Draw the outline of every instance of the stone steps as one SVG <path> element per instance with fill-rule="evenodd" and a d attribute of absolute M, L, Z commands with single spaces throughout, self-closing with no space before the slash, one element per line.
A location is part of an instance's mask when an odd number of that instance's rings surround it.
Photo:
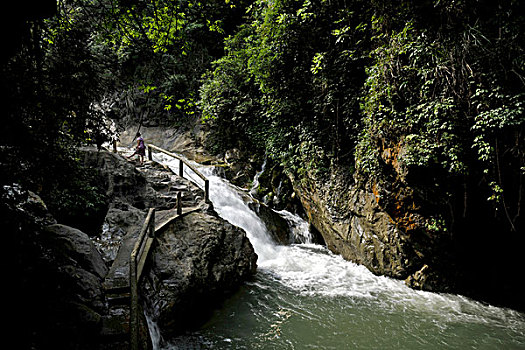
<path fill-rule="evenodd" d="M 110 307 L 113 306 L 120 305 L 124 305 L 129 306 L 131 294 L 131 293 L 128 287 L 126 290 L 122 290 L 118 291 L 114 290 L 109 291 L 106 295 L 106 299 Z"/>
<path fill-rule="evenodd" d="M 106 300 L 110 309 L 110 315 L 103 318 L 103 326 L 102 335 L 112 339 L 112 341 L 127 341 L 129 337 L 129 330 L 131 294 L 129 279 L 129 265 L 131 252 L 138 236 L 138 232 L 129 232 L 123 239 L 116 257 L 103 284 L 106 291 Z M 160 211 L 156 214 L 156 232 L 161 230 L 178 217 L 200 210 L 200 207 L 183 208 L 181 215 L 178 215 L 176 209 Z M 138 263 L 139 274 L 145 266 L 147 257 L 144 255 Z M 146 245 L 153 245 L 154 238 L 147 238 Z"/>

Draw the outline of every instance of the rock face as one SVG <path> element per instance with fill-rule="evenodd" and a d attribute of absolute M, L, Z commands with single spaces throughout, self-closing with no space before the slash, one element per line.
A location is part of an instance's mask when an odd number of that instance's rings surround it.
<path fill-rule="evenodd" d="M 87 235 L 77 229 L 55 223 L 41 200 L 34 194 L 21 190 L 9 191 L 3 194 L 3 213 L 9 213 L 9 220 L 4 223 L 7 235 L 14 239 L 13 246 L 17 247 L 11 260 L 13 277 L 10 281 L 13 285 L 8 289 L 9 301 L 15 308 L 9 316 L 13 332 L 9 332 L 17 348 L 60 349 L 90 349 L 101 348 L 99 341 L 106 307 L 102 285 L 102 280 L 107 272 L 107 268 L 101 256 Z"/>
<path fill-rule="evenodd" d="M 231 225 L 209 212 L 195 212 L 182 217 L 158 234 L 157 243 L 154 248 L 150 270 L 143 283 L 141 291 L 152 318 L 156 321 L 164 335 L 178 334 L 203 322 L 213 306 L 233 291 L 255 272 L 257 258 L 251 245 L 242 230 Z"/>
<path fill-rule="evenodd" d="M 273 240 L 275 242 L 279 244 L 286 245 L 294 243 L 294 239 L 291 233 L 290 227 L 288 222 L 280 215 L 264 204 L 259 202 L 256 202 L 252 200 L 248 204 L 251 210 L 255 212 L 265 225 Z"/>
<path fill-rule="evenodd" d="M 346 259 L 362 264 L 375 274 L 401 279 L 407 279 L 407 283 L 415 288 L 436 291 L 455 291 L 453 271 L 449 272 L 446 276 L 441 273 L 445 265 L 451 268 L 456 263 L 452 253 L 453 243 L 449 232 L 429 229 L 428 224 L 429 220 L 420 213 L 420 207 L 408 188 L 396 185 L 394 180 L 388 182 L 388 188 L 385 184 L 360 182 L 351 177 L 344 170 L 332 165 L 332 172 L 319 179 L 314 173 L 306 178 L 292 180 L 295 188 L 302 202 L 310 221 L 321 233 L 329 249 L 341 255 Z"/>
<path fill-rule="evenodd" d="M 206 164 L 215 160 L 215 158 L 209 155 L 203 147 L 204 139 L 207 132 L 207 126 L 196 120 L 192 127 L 188 126 L 176 129 L 171 128 L 167 126 L 151 125 L 150 124 L 140 127 L 140 132 L 145 140 L 146 144 L 150 143 L 167 150 L 177 152 L 202 164 Z M 138 125 L 131 124 L 120 133 L 118 146 L 133 149 L 136 145 L 136 141 L 135 137 L 136 133 L 139 129 Z"/>
<path fill-rule="evenodd" d="M 378 201 L 374 194 L 359 188 L 349 176 L 341 169 L 334 169 L 333 173 L 327 177 L 331 180 L 317 179 L 314 174 L 305 179 L 293 179 L 294 186 L 311 223 L 321 233 L 328 248 L 334 252 L 340 254 L 345 258 L 364 265 L 374 273 L 399 278 L 406 278 L 419 262 L 419 257 L 413 246 L 408 243 L 408 235 L 397 227 L 392 221 L 390 216 L 379 206 Z"/>

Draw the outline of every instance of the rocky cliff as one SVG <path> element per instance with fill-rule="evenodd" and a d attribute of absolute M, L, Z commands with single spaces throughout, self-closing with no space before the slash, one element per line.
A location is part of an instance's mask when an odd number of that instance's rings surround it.
<path fill-rule="evenodd" d="M 302 203 L 309 220 L 321 233 L 328 248 L 334 252 L 340 254 L 346 259 L 354 261 L 367 267 L 374 273 L 399 278 L 406 278 L 417 265 L 420 260 L 416 251 L 410 243 L 408 235 L 396 226 L 389 215 L 380 207 L 378 199 L 374 194 L 356 186 L 352 178 L 342 169 L 334 167 L 332 173 L 320 178 L 313 173 L 306 177 L 300 178 L 293 178 L 294 187 Z"/>

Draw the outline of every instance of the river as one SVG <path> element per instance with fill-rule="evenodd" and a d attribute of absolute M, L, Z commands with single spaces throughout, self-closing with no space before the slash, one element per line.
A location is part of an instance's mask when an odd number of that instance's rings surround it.
<path fill-rule="evenodd" d="M 287 219 L 292 220 L 302 243 L 283 247 L 273 243 L 264 225 L 243 201 L 236 188 L 217 175 L 212 167 L 200 167 L 210 182 L 210 199 L 220 216 L 245 230 L 258 256 L 258 270 L 256 276 L 224 303 L 198 331 L 172 340 L 170 344 L 156 340 L 155 349 L 160 350 L 187 349 L 525 349 L 525 315 L 514 310 L 487 305 L 459 295 L 424 292 L 410 289 L 401 281 L 374 275 L 364 267 L 345 260 L 329 251 L 325 247 L 308 242 L 308 224 L 289 213 L 282 213 Z M 177 170 L 178 162 L 156 154 L 157 159 Z M 200 178 L 192 177 L 199 184 Z"/>

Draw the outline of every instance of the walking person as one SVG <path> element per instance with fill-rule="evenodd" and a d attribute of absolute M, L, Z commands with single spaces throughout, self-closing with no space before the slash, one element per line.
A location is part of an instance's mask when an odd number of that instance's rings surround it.
<path fill-rule="evenodd" d="M 146 148 L 144 140 L 141 135 L 139 131 L 136 135 L 137 141 L 137 145 L 135 151 L 132 155 L 128 157 L 128 159 L 132 158 L 135 155 L 139 155 L 140 165 L 144 165 L 145 150 Z"/>

